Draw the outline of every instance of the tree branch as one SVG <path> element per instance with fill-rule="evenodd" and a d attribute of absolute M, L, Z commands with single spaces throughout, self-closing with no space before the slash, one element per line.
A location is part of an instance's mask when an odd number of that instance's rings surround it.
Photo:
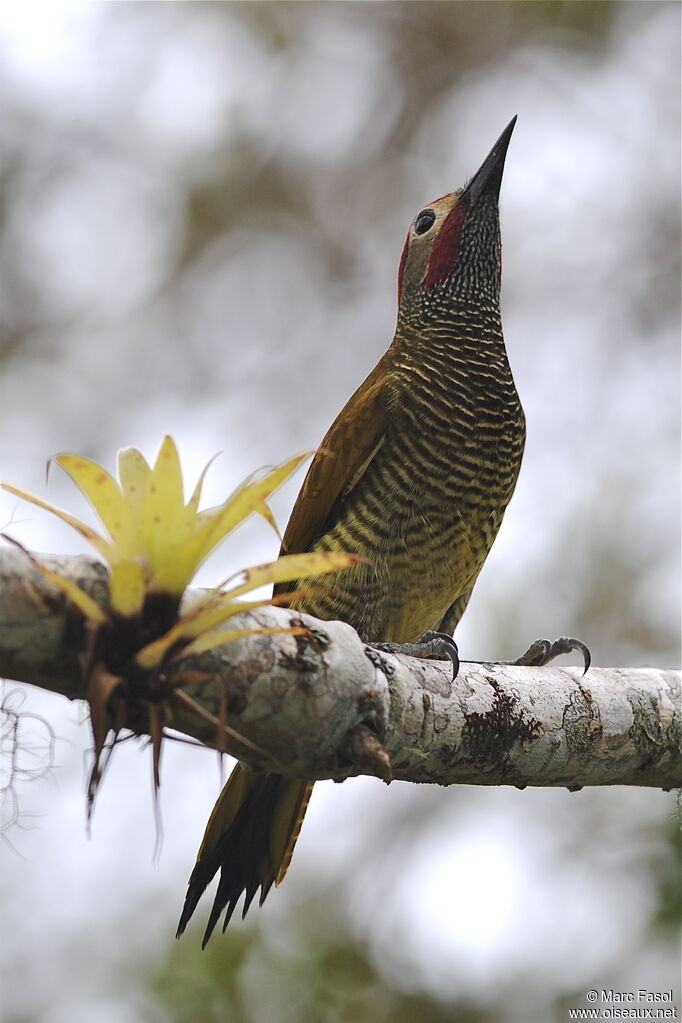
<path fill-rule="evenodd" d="M 451 664 L 395 656 L 369 649 L 346 623 L 321 621 L 283 609 L 269 607 L 239 617 L 240 627 L 281 627 L 302 619 L 310 634 L 253 635 L 196 657 L 175 661 L 165 672 L 165 724 L 211 747 L 227 750 L 256 767 L 307 779 L 336 778 L 362 774 L 420 782 L 560 786 L 624 784 L 670 788 L 680 785 L 680 672 L 674 670 L 593 668 L 584 677 L 580 668 L 535 668 L 463 662 L 458 679 L 451 681 Z M 20 550 L 0 549 L 0 674 L 77 699 L 86 698 L 85 637 L 81 619 Z M 87 557 L 38 556 L 43 563 L 74 580 L 106 607 L 106 569 Z M 147 732 L 149 718 L 137 710 L 126 723 L 141 735 Z"/>

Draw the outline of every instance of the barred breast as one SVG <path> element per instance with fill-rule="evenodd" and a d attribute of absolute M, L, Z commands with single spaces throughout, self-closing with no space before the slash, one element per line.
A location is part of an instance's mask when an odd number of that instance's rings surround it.
<path fill-rule="evenodd" d="M 505 352 L 498 314 L 482 312 L 475 317 L 469 313 L 432 326 L 427 341 L 413 336 L 396 351 L 387 387 L 390 415 L 386 438 L 357 484 L 340 502 L 312 550 L 349 550 L 363 554 L 369 562 L 315 582 L 315 593 L 300 597 L 291 605 L 324 619 L 339 618 L 353 625 L 366 641 L 414 642 L 428 629 L 439 629 L 449 610 L 460 601 L 459 614 L 489 552 L 514 489 L 521 462 L 525 437 L 524 417 Z"/>

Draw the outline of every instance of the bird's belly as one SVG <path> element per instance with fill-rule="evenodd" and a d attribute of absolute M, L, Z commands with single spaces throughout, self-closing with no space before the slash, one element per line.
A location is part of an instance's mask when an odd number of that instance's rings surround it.
<path fill-rule="evenodd" d="M 420 459 L 389 438 L 357 486 L 353 487 L 340 505 L 338 516 L 312 548 L 317 551 L 351 551 L 368 559 L 365 563 L 310 581 L 291 605 L 322 619 L 340 619 L 352 625 L 366 642 L 415 643 L 426 630 L 439 629 L 452 605 L 464 598 L 463 608 L 492 545 L 515 484 L 523 443 L 522 426 L 505 442 L 507 426 L 503 421 L 497 433 L 490 429 L 480 438 L 474 430 L 454 445 L 448 435 L 429 437 L 439 456 L 436 463 Z"/>
<path fill-rule="evenodd" d="M 426 513 L 417 505 L 405 519 L 402 545 L 394 547 L 387 557 L 384 566 L 386 584 L 382 603 L 383 619 L 381 626 L 387 637 L 394 642 L 415 642 L 426 630 L 438 628 L 451 605 L 471 588 L 485 557 L 484 553 L 479 555 L 471 541 L 469 527 L 452 505 L 445 514 Z"/>
<path fill-rule="evenodd" d="M 487 542 L 473 542 L 470 527 L 451 502 L 440 509 L 425 509 L 421 504 L 405 501 L 395 506 L 383 524 L 370 534 L 358 537 L 347 519 L 315 545 L 316 550 L 353 550 L 366 558 L 368 562 L 303 584 L 309 593 L 291 605 L 322 619 L 340 619 L 352 625 L 366 641 L 416 642 L 427 629 L 438 629 L 451 604 L 471 588 L 490 546 Z"/>

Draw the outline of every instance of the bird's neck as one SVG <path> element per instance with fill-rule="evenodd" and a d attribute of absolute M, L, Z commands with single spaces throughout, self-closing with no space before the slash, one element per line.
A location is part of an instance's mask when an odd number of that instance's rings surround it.
<path fill-rule="evenodd" d="M 437 353 L 458 373 L 470 375 L 487 374 L 494 366 L 499 384 L 507 385 L 510 374 L 502 329 L 499 302 L 496 298 L 482 299 L 478 302 L 452 300 L 446 305 L 435 305 L 414 315 L 400 311 L 392 347 L 395 362 L 419 360 L 420 356 Z"/>

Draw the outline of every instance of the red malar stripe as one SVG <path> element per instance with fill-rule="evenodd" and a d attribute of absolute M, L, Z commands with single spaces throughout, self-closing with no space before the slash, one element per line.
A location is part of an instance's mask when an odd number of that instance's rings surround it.
<path fill-rule="evenodd" d="M 466 213 L 465 204 L 457 203 L 444 222 L 431 252 L 427 271 L 424 281 L 424 287 L 427 292 L 448 277 L 457 261 L 460 252 L 462 239 L 462 228 Z"/>

